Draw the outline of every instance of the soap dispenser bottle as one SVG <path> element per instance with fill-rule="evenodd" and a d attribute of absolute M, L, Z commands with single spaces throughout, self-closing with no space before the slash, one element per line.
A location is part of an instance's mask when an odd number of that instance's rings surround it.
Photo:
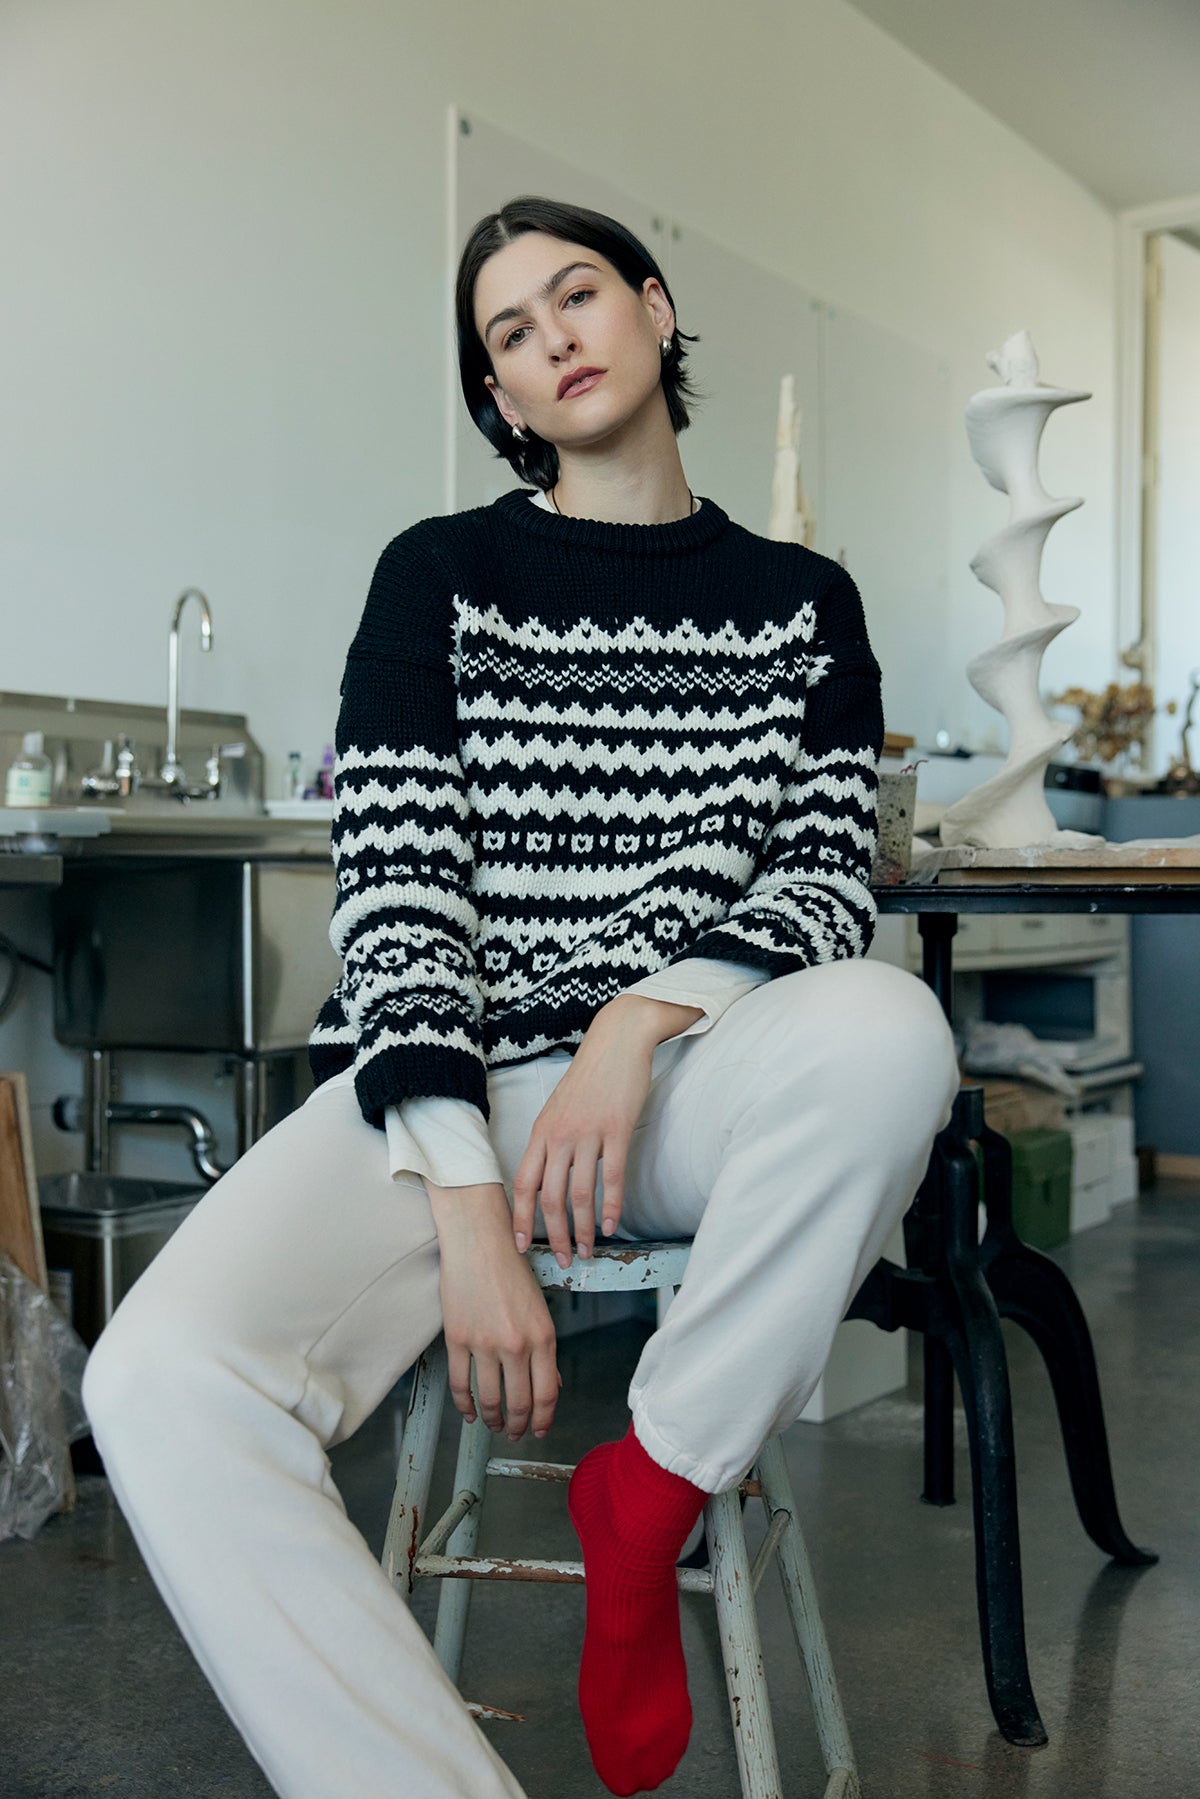
<path fill-rule="evenodd" d="M 6 779 L 5 804 L 10 807 L 34 808 L 47 806 L 51 803 L 52 783 L 52 762 L 44 752 L 44 734 L 41 730 L 24 733 L 21 753 L 9 768 Z"/>

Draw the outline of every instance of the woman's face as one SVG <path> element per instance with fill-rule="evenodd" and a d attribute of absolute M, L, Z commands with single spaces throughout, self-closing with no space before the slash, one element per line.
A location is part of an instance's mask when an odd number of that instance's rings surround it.
<path fill-rule="evenodd" d="M 639 295 L 599 252 L 540 232 L 526 232 L 493 254 L 478 272 L 474 296 L 475 323 L 495 374 L 484 378 L 506 422 L 534 432 L 560 449 L 594 444 L 625 423 L 658 394 L 662 402 L 660 337 L 674 332 L 674 314 L 658 280 L 648 276 Z M 605 371 L 589 388 L 559 397 L 563 378 L 585 367 Z"/>

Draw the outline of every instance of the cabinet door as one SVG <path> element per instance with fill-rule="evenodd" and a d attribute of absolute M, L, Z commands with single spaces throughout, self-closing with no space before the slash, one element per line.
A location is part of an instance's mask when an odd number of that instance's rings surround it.
<path fill-rule="evenodd" d="M 1020 914 L 998 916 L 994 921 L 996 927 L 994 945 L 996 952 L 1014 957 L 1032 955 L 1040 960 L 1050 955 L 1068 954 L 1082 958 L 1090 953 L 1107 954 L 1124 942 L 1126 923 L 1119 915 L 1087 914 Z"/>

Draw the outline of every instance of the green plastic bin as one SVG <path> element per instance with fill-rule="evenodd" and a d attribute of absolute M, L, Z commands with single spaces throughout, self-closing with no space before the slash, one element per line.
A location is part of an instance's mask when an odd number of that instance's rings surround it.
<path fill-rule="evenodd" d="M 1014 1226 L 1019 1237 L 1030 1246 L 1040 1249 L 1051 1249 L 1069 1240 L 1070 1226 L 1073 1144 L 1070 1133 L 1064 1129 L 1032 1128 L 1007 1133 L 1012 1150 L 1013 1178 L 1012 1197 Z"/>

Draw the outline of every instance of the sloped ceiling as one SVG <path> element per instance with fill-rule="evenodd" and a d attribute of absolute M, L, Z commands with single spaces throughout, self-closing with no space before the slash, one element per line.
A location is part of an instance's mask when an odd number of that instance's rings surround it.
<path fill-rule="evenodd" d="M 964 0 L 851 0 L 858 10 L 1072 175 L 1114 211 L 1200 194 L 1200 0 Z"/>

